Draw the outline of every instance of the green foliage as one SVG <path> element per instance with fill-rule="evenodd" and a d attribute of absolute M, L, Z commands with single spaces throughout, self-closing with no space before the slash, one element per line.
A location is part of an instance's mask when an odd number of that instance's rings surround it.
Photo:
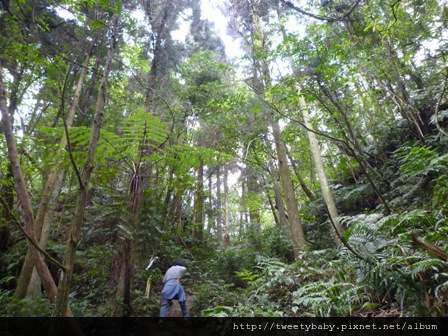
<path fill-rule="evenodd" d="M 365 294 L 363 285 L 358 285 L 348 282 L 349 283 L 340 282 L 340 279 L 333 279 L 333 281 L 319 281 L 306 284 L 293 293 L 294 298 L 292 311 L 296 313 L 300 311 L 302 316 L 324 317 L 335 316 L 350 316 L 355 305 L 359 304 L 363 301 Z"/>
<path fill-rule="evenodd" d="M 282 310 L 287 303 L 284 296 L 288 291 L 292 281 L 285 275 L 288 265 L 277 259 L 261 259 L 253 271 L 244 270 L 236 274 L 243 280 L 248 282 L 249 286 L 245 291 L 245 295 L 238 295 L 238 304 L 233 306 L 225 305 L 214 306 L 203 311 L 203 316 L 245 316 L 249 317 L 262 316 L 283 316 Z"/>
<path fill-rule="evenodd" d="M 256 256 L 256 252 L 248 246 L 233 246 L 226 250 L 219 250 L 217 253 L 215 262 L 218 267 L 215 271 L 219 277 L 228 283 L 232 283 L 237 282 L 237 278 L 236 273 L 245 270 L 243 269 L 251 268 L 254 264 Z"/>
<path fill-rule="evenodd" d="M 77 255 L 77 261 L 73 278 L 75 284 L 71 296 L 71 301 L 77 309 L 76 316 L 88 316 L 95 306 L 103 302 L 107 301 L 114 292 L 114 288 L 109 287 L 110 270 L 112 269 L 112 263 L 114 251 L 111 245 L 106 243 L 96 243 L 82 246 Z M 99 232 L 95 239 L 89 241 L 92 242 L 99 238 Z"/>
<path fill-rule="evenodd" d="M 436 184 L 434 188 L 433 203 L 433 207 L 436 209 L 441 209 L 446 214 L 447 214 L 448 206 L 448 176 L 446 175 L 441 175 L 437 180 Z"/>
<path fill-rule="evenodd" d="M 159 199 L 148 193 L 142 201 L 137 220 L 134 227 L 129 227 L 128 223 L 125 225 L 132 234 L 136 254 L 143 264 L 147 262 L 147 258 L 155 251 L 157 250 L 157 246 L 162 242 L 166 242 L 171 233 L 164 225 L 164 219 L 163 215 L 166 205 Z"/>
<path fill-rule="evenodd" d="M 222 279 L 216 278 L 218 279 L 203 280 L 199 282 L 199 284 L 195 285 L 193 289 L 194 293 L 194 299 L 192 303 L 193 308 L 192 313 L 198 316 L 226 316 L 225 311 L 232 310 L 232 306 L 236 305 L 238 301 L 238 293 L 231 289 L 232 285 L 224 283 Z M 210 303 L 214 303 L 212 307 L 210 307 Z"/>
<path fill-rule="evenodd" d="M 8 311 L 7 313 L 8 308 L 8 304 L 10 301 L 12 297 L 13 291 L 11 290 L 0 289 L 0 317 L 7 317 L 8 315 Z"/>
<path fill-rule="evenodd" d="M 417 176 L 425 176 L 431 173 L 436 173 L 446 170 L 448 165 L 448 154 L 442 155 L 438 155 L 436 148 L 432 148 L 428 146 L 415 146 L 413 147 L 402 147 L 395 152 L 395 159 L 401 164 L 399 169 L 401 173 L 401 178 L 405 180 Z"/>
<path fill-rule="evenodd" d="M 275 258 L 256 257 L 256 265 L 238 270 L 235 274 L 247 285 L 239 290 L 238 304 L 233 306 L 222 302 L 204 310 L 202 315 L 211 316 L 345 316 L 363 314 L 386 316 L 398 315 L 425 316 L 432 314 L 444 314 L 448 309 L 443 299 L 447 289 L 446 263 L 411 244 L 410 232 L 414 232 L 430 243 L 446 245 L 446 227 L 443 215 L 418 209 L 400 214 L 386 216 L 379 214 L 361 215 L 340 218 L 341 222 L 347 227 L 345 237 L 350 247 L 357 252 L 358 257 L 343 247 L 339 252 L 332 249 L 302 252 L 295 263 L 287 264 Z M 429 309 L 424 304 L 425 294 L 433 298 L 433 304 Z"/>
<path fill-rule="evenodd" d="M 446 231 L 445 227 L 439 227 L 440 219 L 438 214 L 434 214 L 421 210 L 414 210 L 398 215 L 383 216 L 377 214 L 356 216 L 342 220 L 352 229 L 347 243 L 365 258 L 358 265 L 358 282 L 367 285 L 372 295 L 392 302 L 397 302 L 400 309 L 412 315 L 425 315 L 429 313 L 423 303 L 425 295 L 425 287 L 429 288 L 429 295 L 434 295 L 434 291 L 446 281 L 445 272 L 446 265 L 435 257 L 422 250 L 411 245 L 410 233 L 414 232 L 424 239 L 437 244 L 446 241 L 446 235 L 433 235 L 441 228 Z M 439 300 L 430 309 L 447 310 Z"/>
<path fill-rule="evenodd" d="M 26 299 L 18 301 L 14 299 L 10 301 L 7 307 L 7 316 L 9 317 L 13 316 L 18 317 L 48 317 L 52 316 L 54 305 L 50 303 L 50 302 L 44 293 L 40 293 L 32 299 Z M 8 295 L 3 296 L 7 297 Z"/>
<path fill-rule="evenodd" d="M 195 276 L 184 280 L 193 289 L 195 314 L 207 316 L 344 316 L 381 307 L 402 315 L 447 315 L 446 297 L 448 290 L 446 262 L 410 242 L 413 233 L 446 252 L 448 193 L 446 139 L 435 128 L 434 105 L 445 103 L 446 35 L 447 9 L 438 1 L 405 0 L 391 4 L 375 0 L 359 6 L 341 23 L 306 22 L 304 38 L 288 28 L 298 23 L 293 11 L 279 12 L 287 35 L 275 51 L 278 21 L 266 2 L 253 3 L 253 8 L 233 6 L 231 21 L 242 24 L 246 53 L 236 78 L 236 67 L 208 50 L 201 50 L 183 60 L 181 49 L 196 50 L 201 45 L 220 47 L 210 30 L 192 25 L 189 47 L 170 38 L 179 13 L 196 2 L 170 2 L 167 16 L 159 15 L 167 8 L 162 0 L 145 9 L 144 25 L 135 17 L 136 4 L 102 0 L 66 1 L 55 7 L 52 2 L 32 3 L 21 0 L 2 8 L 0 24 L 2 31 L 0 56 L 10 114 L 16 116 L 15 125 L 23 171 L 36 212 L 48 171 L 56 167 L 66 172 L 63 189 L 57 200 L 48 251 L 62 257 L 78 188 L 69 150 L 79 171 L 83 169 L 90 136 L 90 125 L 106 50 L 110 17 L 122 15 L 123 28 L 109 78 L 105 113 L 76 263 L 70 305 L 77 316 L 109 315 L 112 292 L 110 277 L 117 236 L 131 238 L 134 267 L 132 297 L 136 315 L 157 316 L 161 271 L 154 270 L 155 292 L 148 300 L 142 295 L 148 274 L 140 269 L 150 254 L 159 253 L 166 263 L 181 256 L 190 262 L 189 269 Z M 317 192 L 317 200 L 302 207 L 308 249 L 291 265 L 291 238 L 272 224 L 264 192 L 248 192 L 245 208 L 261 214 L 262 232 L 232 230 L 232 246 L 225 251 L 214 243 L 214 231 L 201 246 L 191 238 L 188 222 L 190 199 L 196 183 L 194 170 L 205 164 L 209 173 L 218 165 L 239 157 L 238 165 L 256 173 L 256 180 L 266 181 L 266 147 L 261 143 L 270 141 L 269 123 L 273 115 L 282 125 L 283 138 L 311 190 L 318 186 L 300 116 L 297 82 L 313 113 L 313 126 L 331 136 L 335 142 L 320 138 L 329 177 L 343 180 L 344 188 L 333 192 L 345 231 L 344 237 L 357 256 L 345 248 L 326 250 L 330 243 L 324 202 Z M 28 245 L 15 228 L 1 260 L 0 316 L 5 313 Z M 92 54 L 74 126 L 70 130 L 70 149 L 64 150 L 57 145 L 64 133 L 60 120 L 67 113 L 58 107 L 71 101 L 80 66 L 92 42 Z M 396 212 L 388 215 L 379 214 L 378 198 L 353 157 L 353 150 L 359 155 Z M 11 302 L 13 314 L 50 315 L 52 306 L 40 295 L 32 301 Z M 272 89 L 263 90 L 268 80 L 260 61 L 270 70 L 278 62 L 293 61 L 293 77 L 272 71 Z M 330 16 L 340 11 L 342 2 L 309 1 L 310 11 Z M 181 201 L 185 228 L 171 224 L 169 195 L 176 195 Z M 8 173 L 7 159 L 0 162 L 0 190 L 11 188 L 15 184 Z M 232 191 L 230 202 L 232 229 L 240 212 L 238 193 Z M 130 183 L 144 180 L 149 188 L 132 196 Z M 427 183 L 412 197 L 413 203 L 404 198 L 422 181 Z M 139 212 L 132 214 L 130 196 L 139 197 Z M 73 21 L 59 16 L 57 6 L 73 14 Z M 7 158 L 4 134 L 0 134 L 0 153 Z M 445 128 L 447 112 L 442 108 L 437 119 Z M 260 26 L 255 29 L 253 15 L 259 12 Z M 209 204 L 212 211 L 216 195 L 212 189 Z M 297 187 L 297 200 L 308 202 Z M 19 205 L 12 212 L 22 221 Z M 146 102 L 146 95 L 153 95 L 153 102 Z M 432 307 L 422 304 L 429 297 Z M 1 218 L 0 225 L 11 225 Z"/>

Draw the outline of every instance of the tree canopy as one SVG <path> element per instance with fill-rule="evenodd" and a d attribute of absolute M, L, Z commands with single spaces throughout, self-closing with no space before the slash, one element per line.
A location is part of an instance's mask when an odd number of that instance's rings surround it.
<path fill-rule="evenodd" d="M 292 1 L 229 0 L 213 4 L 215 9 L 226 21 L 226 33 L 239 42 L 245 56 L 232 58 L 210 14 L 200 0 L 90 1 L 1 0 L 0 5 L 0 228 L 0 316 L 158 316 L 162 275 L 175 259 L 182 258 L 190 271 L 184 281 L 193 316 L 319 316 L 446 316 L 448 312 L 448 154 L 448 8 L 444 1 L 401 0 L 388 2 L 376 0 Z M 150 269 L 145 269 L 151 258 L 157 256 L 159 261 Z M 153 284 L 145 295 L 148 276 Z"/>

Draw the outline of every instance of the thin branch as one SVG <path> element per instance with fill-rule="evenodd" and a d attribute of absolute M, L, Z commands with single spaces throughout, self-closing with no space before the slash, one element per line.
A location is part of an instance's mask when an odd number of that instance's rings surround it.
<path fill-rule="evenodd" d="M 424 239 L 417 235 L 417 233 L 413 232 L 412 234 L 411 232 L 412 241 L 412 245 L 415 247 L 420 247 L 432 254 L 434 254 L 441 260 L 447 262 L 448 260 L 448 254 L 445 252 L 439 247 L 431 243 L 424 240 Z"/>
<path fill-rule="evenodd" d="M 332 136 L 327 133 L 307 128 L 304 124 L 304 123 L 299 120 L 289 116 L 284 113 L 274 104 L 268 101 L 263 97 L 261 95 L 259 91 L 255 88 L 250 85 L 246 82 L 245 82 L 248 86 L 261 100 L 263 102 L 270 108 L 281 116 L 287 119 L 297 123 L 301 126 L 306 130 L 329 139 L 335 142 L 338 142 L 343 144 L 349 148 L 351 148 L 350 147 L 346 140 L 337 138 Z"/>
<path fill-rule="evenodd" d="M 394 22 L 390 25 L 389 26 L 388 28 L 390 29 L 393 25 L 395 25 L 396 22 L 398 22 L 398 18 L 397 18 L 395 10 L 395 6 L 401 2 L 401 0 L 397 0 L 391 5 L 390 6 L 392 10 L 392 13 L 394 18 Z"/>
<path fill-rule="evenodd" d="M 71 148 L 71 143 L 69 135 L 68 125 L 67 125 L 65 117 L 62 118 L 63 121 L 64 129 L 67 141 L 67 150 L 69 154 L 70 159 L 79 183 L 80 187 L 83 188 L 83 185 L 80 173 L 73 157 L 73 154 Z M 63 114 L 65 107 L 65 96 L 67 85 L 67 83 L 70 72 L 71 67 L 70 66 L 65 77 L 63 86 L 62 91 L 61 103 L 60 108 Z"/>
<path fill-rule="evenodd" d="M 318 20 L 325 21 L 332 23 L 343 20 L 350 15 L 359 4 L 362 0 L 356 0 L 345 13 L 340 16 L 336 17 L 333 17 L 321 16 L 305 11 L 298 7 L 297 7 L 289 1 L 281 0 L 282 4 L 302 14 L 313 18 Z"/>

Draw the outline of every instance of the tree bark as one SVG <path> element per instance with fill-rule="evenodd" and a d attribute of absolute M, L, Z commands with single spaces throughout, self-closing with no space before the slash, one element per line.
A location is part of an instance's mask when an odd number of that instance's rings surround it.
<path fill-rule="evenodd" d="M 241 182 L 242 206 L 242 220 L 243 222 L 242 227 L 243 225 L 242 229 L 247 229 L 250 223 L 249 214 L 247 204 L 247 188 L 246 186 L 247 182 L 243 180 Z"/>
<path fill-rule="evenodd" d="M 259 195 L 261 191 L 261 189 L 257 180 L 256 171 L 249 166 L 245 168 L 246 173 L 245 173 L 247 181 L 247 198 L 255 197 Z M 248 206 L 249 212 L 249 229 L 255 232 L 259 232 L 261 227 L 261 219 L 260 210 L 255 202 L 249 202 Z"/>
<path fill-rule="evenodd" d="M 66 249 L 65 264 L 66 270 L 63 272 L 59 282 L 58 291 L 58 296 L 55 313 L 56 316 L 68 316 L 68 301 L 70 290 L 76 251 L 77 249 L 81 229 L 84 219 L 85 207 L 89 188 L 89 184 L 96 154 L 104 112 L 106 97 L 108 78 L 115 50 L 120 29 L 120 19 L 117 15 L 114 19 L 113 24 L 109 50 L 103 72 L 96 105 L 96 110 L 92 127 L 91 136 L 89 142 L 86 161 L 81 176 L 78 176 L 80 184 L 76 204 L 75 214 L 72 221 Z"/>
<path fill-rule="evenodd" d="M 299 99 L 304 122 L 304 123 L 307 128 L 307 132 L 310 143 L 312 153 L 323 196 L 325 202 L 330 216 L 330 231 L 334 241 L 337 246 L 341 245 L 341 240 L 343 229 L 337 218 L 338 214 L 335 202 L 329 186 L 321 154 L 315 133 L 313 131 L 313 127 L 309 119 L 308 108 L 303 97 L 301 95 Z M 300 91 L 298 87 L 298 92 L 300 96 Z"/>
<path fill-rule="evenodd" d="M 60 170 L 58 166 L 54 166 L 51 170 L 46 181 L 43 191 L 35 223 L 36 238 L 40 243 L 42 228 L 45 221 L 50 200 L 54 189 L 60 175 Z M 17 284 L 13 297 L 16 299 L 22 299 L 26 296 L 32 273 L 34 264 L 33 265 L 30 248 L 28 249 Z M 88 63 L 90 59 L 92 48 L 81 67 L 81 71 L 70 108 L 65 123 L 66 128 L 69 129 L 72 125 L 79 102 L 80 96 L 87 70 Z M 65 148 L 67 144 L 67 139 L 66 135 L 63 135 L 60 141 L 60 148 Z M 55 155 L 57 157 L 61 154 L 61 149 L 59 149 Z M 40 246 L 45 249 L 45 243 L 41 242 Z"/>
<path fill-rule="evenodd" d="M 50 232 L 51 227 L 53 222 L 55 210 L 57 206 L 58 199 L 62 189 L 65 178 L 65 170 L 60 172 L 54 189 L 52 195 L 48 208 L 47 214 L 45 218 L 40 237 L 39 246 L 43 249 L 45 249 L 47 244 Z M 37 272 L 35 268 L 34 268 L 30 282 L 27 292 L 27 297 L 30 298 L 34 297 L 40 293 L 41 289 L 41 282 Z"/>
<path fill-rule="evenodd" d="M 224 247 L 227 248 L 230 246 L 230 232 L 229 213 L 229 201 L 228 203 L 229 196 L 228 175 L 228 164 L 224 164 L 224 176 L 223 180 L 224 186 Z"/>
<path fill-rule="evenodd" d="M 212 174 L 210 171 L 208 179 L 209 184 L 208 187 L 208 191 L 209 205 L 207 213 L 207 231 L 210 235 L 211 233 L 212 227 L 214 223 L 214 214 L 213 207 L 214 201 L 212 192 L 213 188 Z"/>
<path fill-rule="evenodd" d="M 297 178 L 302 189 L 309 199 L 310 201 L 314 201 L 315 200 L 315 196 L 312 191 L 308 188 L 300 173 L 299 168 L 297 165 L 296 161 L 294 159 L 290 154 L 288 149 L 286 146 L 286 150 L 287 156 L 294 172 Z"/>
<path fill-rule="evenodd" d="M 289 219 L 292 240 L 294 251 L 294 255 L 297 259 L 300 251 L 304 249 L 306 242 L 299 210 L 298 203 L 295 196 L 294 189 L 288 165 L 287 164 L 285 145 L 282 138 L 278 122 L 273 121 L 271 125 L 273 130 L 273 134 L 278 156 L 280 178 L 285 196 L 285 201 Z"/>
<path fill-rule="evenodd" d="M 269 202 L 270 208 L 271 206 L 271 211 L 274 218 L 274 221 L 277 226 L 277 227 L 281 228 L 280 220 L 279 219 L 277 213 L 276 208 L 273 201 L 271 195 L 270 196 L 270 191 L 267 187 L 265 191 Z"/>
<path fill-rule="evenodd" d="M 131 310 L 131 292 L 130 288 L 131 274 L 131 240 L 127 237 L 120 236 L 117 240 L 116 245 L 116 255 L 113 274 L 114 279 L 113 284 L 116 288 L 115 295 L 115 301 L 113 307 L 113 316 L 127 317 L 130 316 Z"/>
<path fill-rule="evenodd" d="M 289 223 L 287 217 L 283 199 L 281 192 L 281 190 L 275 168 L 271 158 L 268 153 L 268 163 L 270 174 L 272 179 L 275 196 L 275 206 L 277 210 L 279 215 L 278 217 L 279 225 L 282 230 L 285 234 L 290 237 Z"/>
<path fill-rule="evenodd" d="M 445 252 L 439 247 L 431 243 L 424 240 L 424 239 L 417 235 L 414 231 L 411 235 L 412 239 L 412 244 L 414 247 L 418 247 L 422 248 L 427 251 L 427 252 L 436 256 L 443 261 L 446 262 L 448 261 L 448 254 Z"/>
<path fill-rule="evenodd" d="M 221 179 L 220 172 L 221 168 L 222 167 L 218 166 L 216 174 L 217 178 L 217 200 L 216 209 L 217 213 L 216 217 L 217 233 L 217 238 L 219 243 L 223 243 L 222 224 L 222 207 L 221 186 Z"/>
<path fill-rule="evenodd" d="M 8 154 L 14 179 L 16 191 L 23 211 L 25 229 L 28 235 L 36 242 L 36 236 L 35 232 L 33 211 L 31 202 L 23 175 L 20 161 L 18 155 L 17 144 L 13 132 L 11 117 L 8 111 L 6 103 L 6 93 L 3 78 L 2 69 L 0 66 L 0 107 L 2 118 L 2 123 L 8 150 Z M 51 302 L 54 302 L 56 296 L 57 290 L 55 283 L 41 254 L 34 246 L 31 246 L 31 254 L 42 282 L 45 290 Z"/>
<path fill-rule="evenodd" d="M 14 204 L 14 187 L 5 181 L 11 180 L 13 179 L 12 168 L 9 162 L 8 166 L 0 188 L 0 194 L 7 206 L 2 206 L 2 217 L 5 225 L 0 227 L 0 251 L 6 250 L 9 244 L 11 233 L 11 227 L 13 220 L 12 211 Z M 4 133 L 3 126 L 1 131 L 0 129 L 0 133 Z"/>
<path fill-rule="evenodd" d="M 192 234 L 192 238 L 202 240 L 203 236 L 203 210 L 204 198 L 203 183 L 204 167 L 202 159 L 200 165 L 197 170 L 197 175 L 196 188 L 194 206 L 194 218 Z"/>
<path fill-rule="evenodd" d="M 285 197 L 285 201 L 289 219 L 292 240 L 294 252 L 294 256 L 297 258 L 300 251 L 304 249 L 306 245 L 306 241 L 299 211 L 299 206 L 296 199 L 293 185 L 288 165 L 286 154 L 286 147 L 283 140 L 278 122 L 272 112 L 270 118 L 270 122 L 272 130 L 277 153 L 279 167 L 280 179 Z M 253 32 L 254 38 L 253 47 L 258 53 L 267 54 L 267 44 L 255 3 L 251 1 L 252 10 Z M 264 80 L 263 90 L 268 91 L 271 87 L 271 80 L 269 68 L 265 58 L 261 57 L 259 61 L 259 66 Z"/>
<path fill-rule="evenodd" d="M 154 102 L 157 90 L 160 86 L 162 66 L 162 61 L 166 58 L 169 51 L 166 47 L 166 41 L 174 27 L 171 23 L 176 12 L 175 3 L 174 1 L 165 1 L 164 6 L 156 16 L 151 13 L 150 3 L 148 0 L 148 6 L 146 9 L 149 22 L 156 37 L 154 44 L 153 58 L 152 59 L 150 72 L 147 81 L 147 88 L 145 100 L 145 105 L 146 111 L 155 115 Z"/>

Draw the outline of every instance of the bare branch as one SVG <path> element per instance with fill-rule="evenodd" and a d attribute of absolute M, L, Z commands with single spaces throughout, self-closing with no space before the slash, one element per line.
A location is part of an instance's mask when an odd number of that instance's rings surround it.
<path fill-rule="evenodd" d="M 336 17 L 333 17 L 321 16 L 305 11 L 298 7 L 297 7 L 289 1 L 281 0 L 281 3 L 290 8 L 302 14 L 313 18 L 318 20 L 330 22 L 331 23 L 344 20 L 344 19 L 350 15 L 359 4 L 362 0 L 356 0 L 345 13 L 340 16 Z"/>

